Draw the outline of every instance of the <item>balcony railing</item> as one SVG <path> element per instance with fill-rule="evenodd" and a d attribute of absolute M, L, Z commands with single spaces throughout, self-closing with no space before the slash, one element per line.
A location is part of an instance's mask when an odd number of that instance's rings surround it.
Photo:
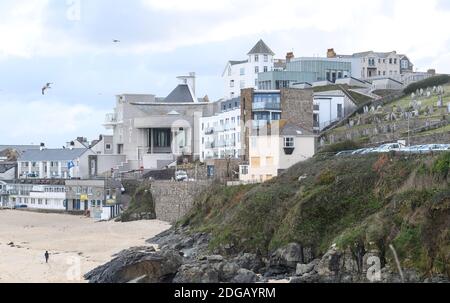
<path fill-rule="evenodd" d="M 111 124 L 119 122 L 118 121 L 117 116 L 118 115 L 114 113 L 110 113 L 106 115 L 105 119 L 105 123 L 107 124 Z"/>
<path fill-rule="evenodd" d="M 275 102 L 257 102 L 253 103 L 253 110 L 281 110 L 281 103 Z"/>
<path fill-rule="evenodd" d="M 266 120 L 253 120 L 252 123 L 253 129 L 257 129 L 267 127 L 268 123 L 268 121 Z"/>
<path fill-rule="evenodd" d="M 209 128 L 205 130 L 205 135 L 210 135 L 214 134 L 215 131 L 214 128 Z"/>

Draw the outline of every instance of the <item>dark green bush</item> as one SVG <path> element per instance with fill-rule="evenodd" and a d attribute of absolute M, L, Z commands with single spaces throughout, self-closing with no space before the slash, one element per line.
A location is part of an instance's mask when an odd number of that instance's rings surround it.
<path fill-rule="evenodd" d="M 417 82 L 411 84 L 407 87 L 405 88 L 404 93 L 406 94 L 410 94 L 414 92 L 418 89 L 425 89 L 429 87 L 437 86 L 449 83 L 450 81 L 450 75 L 441 75 L 437 76 L 431 77 L 430 78 Z"/>
<path fill-rule="evenodd" d="M 337 153 L 343 151 L 351 150 L 355 150 L 361 148 L 361 145 L 351 140 L 347 140 L 347 141 L 340 142 L 326 146 L 321 150 L 321 152 L 328 153 Z"/>

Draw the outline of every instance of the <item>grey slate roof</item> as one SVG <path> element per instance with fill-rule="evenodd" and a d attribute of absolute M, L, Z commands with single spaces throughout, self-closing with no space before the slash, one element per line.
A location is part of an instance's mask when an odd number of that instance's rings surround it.
<path fill-rule="evenodd" d="M 8 149 L 12 149 L 17 151 L 20 152 L 20 153 L 25 151 L 26 150 L 34 149 L 38 149 L 41 147 L 38 145 L 0 145 L 0 151 L 2 151 Z"/>
<path fill-rule="evenodd" d="M 385 58 L 389 56 L 389 55 L 393 53 L 394 52 L 378 52 L 368 51 L 366 52 L 362 52 L 353 54 L 353 57 L 364 57 L 368 55 L 373 53 L 375 55 L 380 58 Z"/>
<path fill-rule="evenodd" d="M 34 150 L 28 150 L 23 153 L 18 160 L 23 162 L 26 161 L 30 162 L 49 161 L 69 161 L 78 158 L 85 153 L 88 149 L 78 148 L 80 149 L 54 149 Z"/>
<path fill-rule="evenodd" d="M 0 173 L 4 173 L 15 167 L 15 164 L 13 163 L 0 163 Z"/>
<path fill-rule="evenodd" d="M 313 135 L 313 133 L 304 129 L 293 124 L 288 122 L 286 125 L 284 125 L 280 131 L 280 134 L 283 136 L 309 136 Z"/>
<path fill-rule="evenodd" d="M 248 63 L 248 60 L 242 60 L 240 61 L 229 61 L 231 66 L 245 63 Z"/>
<path fill-rule="evenodd" d="M 189 88 L 188 85 L 184 84 L 179 84 L 164 100 L 165 103 L 194 103 L 194 100 Z"/>
<path fill-rule="evenodd" d="M 255 54 L 271 54 L 272 56 L 275 55 L 273 51 L 266 45 L 262 39 L 249 51 L 248 55 Z"/>

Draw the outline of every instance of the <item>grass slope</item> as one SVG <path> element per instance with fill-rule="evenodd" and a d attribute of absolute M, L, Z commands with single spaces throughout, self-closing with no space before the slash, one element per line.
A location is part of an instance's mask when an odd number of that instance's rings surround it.
<path fill-rule="evenodd" d="M 192 211 L 180 224 L 191 226 L 192 230 L 211 232 L 214 237 L 210 247 L 236 252 L 244 251 L 268 253 L 291 242 L 297 242 L 311 249 L 320 257 L 334 242 L 342 249 L 352 249 L 363 246 L 366 250 L 375 249 L 380 250 L 384 262 L 393 262 L 388 248 L 390 243 L 395 246 L 404 266 L 416 268 L 423 273 L 444 273 L 449 275 L 450 253 L 450 191 L 449 187 L 450 153 L 439 156 L 420 156 L 372 155 L 349 158 L 320 156 L 306 162 L 298 164 L 276 179 L 260 185 L 233 187 L 215 186 L 203 194 Z"/>

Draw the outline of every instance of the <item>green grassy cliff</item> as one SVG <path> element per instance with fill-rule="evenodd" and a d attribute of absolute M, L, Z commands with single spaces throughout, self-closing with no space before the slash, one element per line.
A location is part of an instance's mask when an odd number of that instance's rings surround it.
<path fill-rule="evenodd" d="M 320 156 L 295 166 L 276 179 L 260 185 L 235 187 L 215 186 L 200 197 L 192 211 L 180 224 L 190 226 L 193 231 L 203 231 L 212 233 L 211 249 L 218 249 L 224 252 L 260 252 L 267 254 L 291 242 L 296 242 L 312 249 L 316 256 L 322 256 L 333 243 L 340 248 L 352 251 L 359 249 L 379 251 L 384 263 L 393 263 L 393 257 L 388 245 L 394 245 L 404 267 L 413 268 L 424 274 L 438 273 L 450 275 L 450 186 L 450 153 L 432 156 L 410 156 L 389 154 L 360 156 L 348 158 Z"/>

